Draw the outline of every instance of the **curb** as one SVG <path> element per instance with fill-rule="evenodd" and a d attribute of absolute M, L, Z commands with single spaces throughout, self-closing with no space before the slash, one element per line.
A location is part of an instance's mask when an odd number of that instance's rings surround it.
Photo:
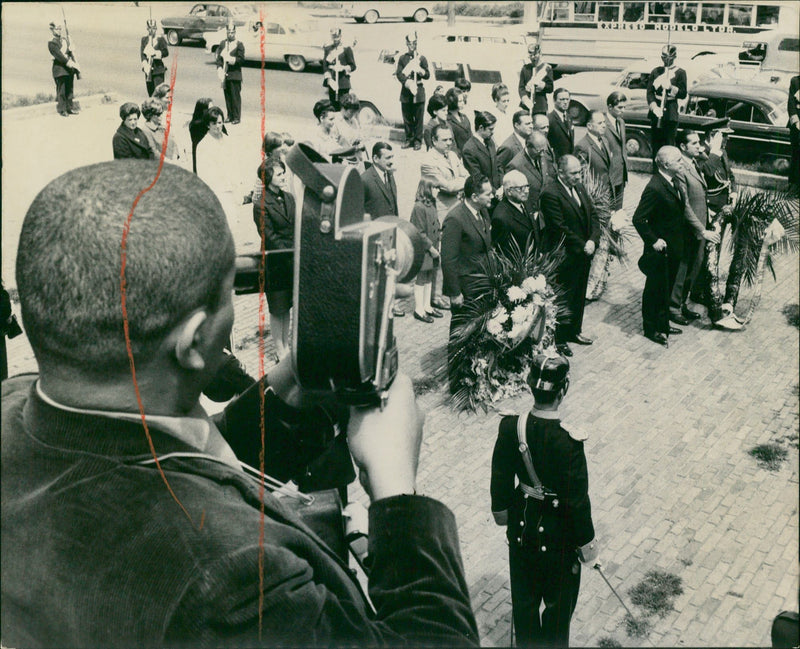
<path fill-rule="evenodd" d="M 2 110 L 2 115 L 4 119 L 28 119 L 57 114 L 57 102 L 48 102 L 46 103 L 37 104 L 26 106 L 21 106 Z M 74 97 L 81 110 L 84 110 L 106 104 L 119 103 L 119 96 L 113 92 Z"/>

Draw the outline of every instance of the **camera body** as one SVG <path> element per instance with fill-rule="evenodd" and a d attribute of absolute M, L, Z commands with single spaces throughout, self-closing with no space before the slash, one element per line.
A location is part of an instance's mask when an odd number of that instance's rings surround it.
<path fill-rule="evenodd" d="M 396 343 L 392 328 L 392 309 L 396 283 L 411 280 L 419 270 L 425 252 L 421 237 L 411 224 L 396 217 L 383 217 L 372 221 L 364 212 L 364 189 L 358 172 L 351 165 L 333 164 L 306 144 L 298 143 L 287 154 L 287 164 L 305 187 L 296 201 L 293 290 L 294 302 L 292 357 L 296 378 L 304 390 L 314 392 L 334 392 L 340 401 L 353 405 L 374 405 L 381 403 L 397 372 L 398 360 Z"/>

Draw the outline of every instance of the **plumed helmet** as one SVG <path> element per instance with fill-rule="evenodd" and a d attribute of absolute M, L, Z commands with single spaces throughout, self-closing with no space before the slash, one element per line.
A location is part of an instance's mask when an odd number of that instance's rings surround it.
<path fill-rule="evenodd" d="M 417 32 L 415 31 L 411 31 L 406 34 L 405 38 L 407 42 L 416 42 L 418 39 Z"/>
<path fill-rule="evenodd" d="M 534 43 L 530 43 L 527 47 L 527 50 L 529 54 L 540 54 L 541 52 L 541 45 L 537 42 L 532 42 Z"/>
<path fill-rule="evenodd" d="M 662 60 L 667 60 L 670 65 L 675 59 L 677 55 L 677 49 L 675 45 L 669 45 L 663 46 L 661 53 Z"/>
<path fill-rule="evenodd" d="M 564 356 L 548 356 L 543 354 L 539 354 L 533 358 L 527 381 L 532 390 L 538 390 L 546 392 L 557 392 L 563 388 L 569 375 L 569 362 Z"/>
<path fill-rule="evenodd" d="M 146 23 L 148 29 L 149 28 L 156 28 L 157 24 L 155 19 L 148 19 Z"/>

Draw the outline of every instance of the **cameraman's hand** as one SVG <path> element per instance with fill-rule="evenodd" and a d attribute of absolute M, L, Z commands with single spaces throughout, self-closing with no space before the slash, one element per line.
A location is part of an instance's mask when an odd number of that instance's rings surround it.
<path fill-rule="evenodd" d="M 398 373 L 390 390 L 387 404 L 383 410 L 377 408 L 363 409 L 352 407 L 347 435 L 350 451 L 360 471 L 360 481 L 373 501 L 396 495 L 414 493 L 424 417 L 417 406 L 411 381 L 406 375 Z"/>

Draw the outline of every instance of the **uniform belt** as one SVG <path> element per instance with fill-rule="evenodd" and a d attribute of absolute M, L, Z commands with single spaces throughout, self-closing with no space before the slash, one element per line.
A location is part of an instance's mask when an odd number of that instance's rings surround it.
<path fill-rule="evenodd" d="M 522 482 L 520 482 L 519 485 L 522 492 L 526 495 L 534 498 L 538 500 L 544 500 L 544 489 L 540 486 L 537 488 Z"/>

